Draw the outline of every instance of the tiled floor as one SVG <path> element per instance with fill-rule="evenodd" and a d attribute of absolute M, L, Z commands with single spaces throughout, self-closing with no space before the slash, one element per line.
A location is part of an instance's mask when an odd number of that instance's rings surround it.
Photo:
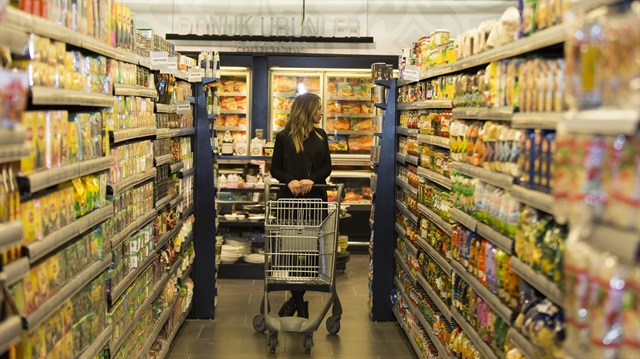
<path fill-rule="evenodd" d="M 314 333 L 314 345 L 310 355 L 304 355 L 303 335 L 298 333 L 279 333 L 279 346 L 274 354 L 269 353 L 267 342 L 267 334 L 255 333 L 252 324 L 253 317 L 258 313 L 263 291 L 263 282 L 259 280 L 219 280 L 219 296 L 215 320 L 187 320 L 176 337 L 169 355 L 169 359 L 193 359 L 228 358 L 239 359 L 262 358 L 330 358 L 371 359 L 415 359 L 411 346 L 398 324 L 394 322 L 373 322 L 369 319 L 367 307 L 368 297 L 367 286 L 368 256 L 364 254 L 352 255 L 351 262 L 347 264 L 347 270 L 343 273 L 338 272 L 336 276 L 338 292 L 343 308 L 340 332 L 336 335 L 329 335 L 324 324 Z M 310 302 L 310 316 L 317 312 L 328 295 L 317 293 L 307 293 L 304 298 Z M 284 292 L 275 292 L 270 294 L 272 310 L 277 311 L 286 298 Z"/>

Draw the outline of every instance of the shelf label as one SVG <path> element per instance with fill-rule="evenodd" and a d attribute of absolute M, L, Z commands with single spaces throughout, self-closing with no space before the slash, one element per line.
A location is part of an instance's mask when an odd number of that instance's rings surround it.
<path fill-rule="evenodd" d="M 192 114 L 190 102 L 187 100 L 177 101 L 177 114 Z"/>
<path fill-rule="evenodd" d="M 178 71 L 178 62 L 176 57 L 168 57 L 167 60 L 166 65 L 162 71 L 161 69 L 161 73 L 171 74 L 175 75 Z"/>
<path fill-rule="evenodd" d="M 150 63 L 152 68 L 161 70 L 166 67 L 169 61 L 168 53 L 167 52 L 159 51 L 153 51 L 155 52 L 150 52 Z"/>
<path fill-rule="evenodd" d="M 415 70 L 411 69 L 405 68 L 403 72 L 403 78 L 404 80 L 413 81 L 418 81 L 419 79 L 419 72 Z"/>
<path fill-rule="evenodd" d="M 188 82 L 202 82 L 203 73 L 203 69 L 199 68 L 190 68 L 188 74 Z"/>

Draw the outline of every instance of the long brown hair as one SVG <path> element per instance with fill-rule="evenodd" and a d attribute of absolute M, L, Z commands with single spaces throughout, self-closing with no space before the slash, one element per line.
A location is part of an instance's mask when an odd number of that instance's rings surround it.
<path fill-rule="evenodd" d="M 321 135 L 314 131 L 314 126 L 313 117 L 321 104 L 321 100 L 319 96 L 312 93 L 306 93 L 298 96 L 294 100 L 286 127 L 293 142 L 297 153 L 303 152 L 303 142 L 313 131 L 319 138 L 323 139 Z"/>

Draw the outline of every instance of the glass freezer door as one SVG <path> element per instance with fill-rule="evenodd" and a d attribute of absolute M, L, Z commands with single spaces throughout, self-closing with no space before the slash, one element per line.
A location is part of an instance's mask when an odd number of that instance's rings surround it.
<path fill-rule="evenodd" d="M 348 72 L 338 72 L 326 73 L 325 103 L 324 107 L 325 129 L 329 137 L 329 147 L 332 154 L 344 154 L 348 155 L 361 154 L 369 154 L 372 143 L 373 129 L 372 123 L 373 113 L 371 98 L 371 92 L 372 82 L 369 71 L 354 71 Z"/>
<path fill-rule="evenodd" d="M 222 67 L 219 81 L 217 82 L 220 105 L 220 113 L 215 122 L 215 127 L 218 139 L 223 137 L 225 132 L 229 131 L 233 137 L 235 143 L 242 142 L 248 143 L 250 135 L 251 78 L 251 74 L 250 70 L 229 71 Z"/>
<path fill-rule="evenodd" d="M 271 95 L 270 99 L 271 117 L 271 135 L 273 139 L 276 134 L 284 129 L 294 100 L 299 95 L 308 92 L 314 93 L 318 95 L 322 98 L 322 79 L 321 72 L 315 71 L 312 72 L 299 70 L 272 70 L 270 78 L 270 91 Z"/>

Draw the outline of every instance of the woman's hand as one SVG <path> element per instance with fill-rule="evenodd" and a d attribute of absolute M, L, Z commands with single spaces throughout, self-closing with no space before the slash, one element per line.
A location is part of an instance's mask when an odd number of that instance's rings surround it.
<path fill-rule="evenodd" d="M 308 179 L 304 179 L 300 181 L 299 181 L 301 188 L 301 194 L 304 195 L 308 194 L 311 190 L 314 183 L 312 180 Z"/>
<path fill-rule="evenodd" d="M 302 194 L 301 189 L 301 185 L 300 181 L 296 180 L 292 180 L 294 181 L 289 182 L 287 186 L 293 195 L 296 196 L 300 194 Z"/>

